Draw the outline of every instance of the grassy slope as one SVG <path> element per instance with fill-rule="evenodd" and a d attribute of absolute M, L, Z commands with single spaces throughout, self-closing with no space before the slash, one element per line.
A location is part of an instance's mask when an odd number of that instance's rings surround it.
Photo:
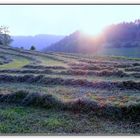
<path fill-rule="evenodd" d="M 11 63 L 2 65 L 0 68 L 1 69 L 19 69 L 26 65 L 30 63 L 30 61 L 28 59 L 22 58 L 17 59 L 19 58 L 15 59 L 13 59 L 13 61 Z"/>
<path fill-rule="evenodd" d="M 42 65 L 51 66 L 66 66 L 64 63 L 56 60 L 51 59 L 47 57 L 39 56 L 38 58 L 41 62 Z"/>
<path fill-rule="evenodd" d="M 55 108 L 48 109 L 30 106 L 31 107 L 24 107 L 16 104 L 0 103 L 0 133 L 25 133 L 37 133 L 54 134 L 52 133 L 61 134 L 82 134 L 109 134 L 131 134 L 140 133 L 140 129 L 138 125 L 139 121 L 133 123 L 132 121 L 124 120 L 119 120 L 116 118 L 108 118 L 108 116 L 102 116 L 102 112 L 99 117 L 93 113 L 82 113 L 78 111 L 68 111 L 53 109 Z M 92 88 L 73 85 L 74 86 L 65 85 L 61 85 L 61 81 L 59 84 L 54 84 L 57 80 L 56 78 L 60 78 L 65 81 L 70 79 L 75 80 L 81 80 L 79 79 L 87 80 L 91 82 L 103 82 L 107 81 L 114 82 L 132 80 L 139 82 L 139 78 L 130 77 L 106 76 L 96 76 L 94 75 L 88 76 L 85 74 L 79 75 L 70 75 L 58 74 L 50 73 L 48 78 L 53 78 L 55 79 L 51 81 L 52 85 L 44 84 L 41 83 L 41 80 L 35 83 L 29 83 L 23 82 L 19 83 L 13 82 L 6 82 L 0 81 L 0 95 L 9 93 L 11 94 L 19 90 L 26 91 L 33 93 L 40 93 L 51 94 L 56 97 L 62 100 L 74 100 L 87 97 L 94 101 L 97 101 L 100 105 L 107 104 L 112 104 L 120 107 L 121 106 L 134 103 L 139 104 L 140 100 L 139 90 L 123 89 L 119 89 L 114 86 L 113 90 L 108 89 Z M 119 57 L 97 57 L 84 55 L 70 54 L 63 54 L 59 53 L 55 54 L 45 54 L 32 51 L 28 51 L 18 50 L 7 48 L 0 48 L 1 52 L 0 55 L 5 55 L 11 57 L 12 61 L 7 64 L 0 65 L 0 69 L 28 70 L 28 68 L 22 68 L 26 65 L 41 66 L 53 66 L 50 70 L 57 72 L 65 71 L 60 68 L 58 69 L 54 68 L 57 66 L 62 66 L 66 68 L 66 71 L 71 69 L 71 62 L 75 66 L 85 63 L 83 60 L 93 61 L 95 60 L 100 62 L 105 61 L 112 61 L 120 63 L 125 62 L 124 64 L 135 63 L 139 63 L 139 59 L 131 59 Z M 34 74 L 30 73 L 21 73 L 15 74 L 9 72 L 0 74 L 6 74 L 8 79 L 9 75 L 15 76 L 13 75 L 21 76 Z M 43 78 L 48 75 L 42 72 Z M 90 67 L 94 64 L 86 62 Z M 34 69 L 37 71 L 42 70 L 42 68 Z M 81 66 L 77 66 L 82 70 L 84 70 Z M 113 67 L 113 71 L 118 69 Z M 124 68 L 120 69 L 126 72 Z M 99 63 L 102 70 L 102 65 Z M 109 66 L 110 69 L 113 66 Z M 76 68 L 74 71 L 78 71 Z M 40 75 L 39 73 L 34 75 Z"/>
<path fill-rule="evenodd" d="M 126 48 L 115 48 L 111 47 L 113 48 L 107 48 L 103 49 L 99 52 L 97 53 L 100 54 L 111 56 L 123 56 L 127 57 L 138 58 L 136 57 L 140 58 L 140 52 L 139 54 L 140 50 L 140 47 L 133 47 L 135 48 L 132 47 L 128 48 L 130 47 Z"/>

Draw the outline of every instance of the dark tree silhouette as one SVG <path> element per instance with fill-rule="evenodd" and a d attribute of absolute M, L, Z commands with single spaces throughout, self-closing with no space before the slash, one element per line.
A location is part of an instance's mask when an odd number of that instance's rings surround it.
<path fill-rule="evenodd" d="M 35 46 L 32 45 L 30 49 L 31 50 L 36 50 Z"/>

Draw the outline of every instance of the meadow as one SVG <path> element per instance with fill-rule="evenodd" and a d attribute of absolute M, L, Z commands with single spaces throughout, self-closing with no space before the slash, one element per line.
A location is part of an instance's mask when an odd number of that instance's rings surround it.
<path fill-rule="evenodd" d="M 103 135 L 136 135 L 140 134 L 140 59 L 138 58 L 107 56 L 97 56 L 84 54 L 68 53 L 58 53 L 52 52 L 44 53 L 19 49 L 9 48 L 11 47 L 0 46 L 0 131 L 1 135 L 8 134 L 35 134 L 54 135 L 52 134 L 61 135 Z"/>

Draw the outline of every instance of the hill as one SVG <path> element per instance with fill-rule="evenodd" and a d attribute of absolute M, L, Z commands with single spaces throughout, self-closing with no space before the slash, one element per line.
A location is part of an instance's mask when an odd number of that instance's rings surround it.
<path fill-rule="evenodd" d="M 136 20 L 136 21 L 128 23 L 125 22 L 117 24 L 111 25 L 105 28 L 97 37 L 91 36 L 88 35 L 80 31 L 77 31 L 66 37 L 58 42 L 51 45 L 47 48 L 46 47 L 45 51 L 67 52 L 72 53 L 92 53 L 102 55 L 117 55 L 135 57 L 140 57 L 140 54 L 137 52 L 140 52 L 140 20 Z"/>
<path fill-rule="evenodd" d="M 89 52 L 92 49 L 93 50 L 97 48 L 94 48 L 95 44 L 94 38 L 91 36 L 86 35 L 84 32 L 77 30 L 79 31 L 76 31 L 68 36 L 67 36 L 63 39 L 58 42 L 51 45 L 47 48 L 46 47 L 46 51 L 55 51 L 60 52 L 75 53 Z"/>
<path fill-rule="evenodd" d="M 43 35 L 39 34 L 41 35 L 29 36 L 12 36 L 13 42 L 12 41 L 11 46 L 18 48 L 25 47 L 23 48 L 28 49 L 33 45 L 35 46 L 37 50 L 41 51 L 42 50 L 53 43 L 54 43 L 62 39 L 63 37 L 64 39 L 64 36 L 58 35 L 49 35 L 41 34 Z"/>
<path fill-rule="evenodd" d="M 36 51 L 31 51 L 7 47 L 0 45 L 0 117 L 1 115 L 0 124 L 0 133 L 3 134 L 40 134 L 39 133 L 48 135 L 53 134 L 60 135 L 71 134 L 88 134 L 92 135 L 99 134 L 115 134 L 140 134 L 139 120 L 140 100 L 140 59 L 120 57 L 105 57 L 74 53 L 53 53 L 55 52 L 44 53 Z"/>

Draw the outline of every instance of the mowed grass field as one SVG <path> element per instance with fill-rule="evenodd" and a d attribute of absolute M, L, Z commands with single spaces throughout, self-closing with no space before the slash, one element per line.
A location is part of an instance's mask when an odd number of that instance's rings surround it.
<path fill-rule="evenodd" d="M 22 134 L 26 135 L 30 134 L 47 135 L 115 135 L 140 135 L 140 59 L 138 58 L 117 57 L 84 55 L 85 54 L 72 54 L 48 52 L 47 54 L 34 51 L 29 51 L 0 46 L 0 131 L 1 135 L 10 134 Z"/>

